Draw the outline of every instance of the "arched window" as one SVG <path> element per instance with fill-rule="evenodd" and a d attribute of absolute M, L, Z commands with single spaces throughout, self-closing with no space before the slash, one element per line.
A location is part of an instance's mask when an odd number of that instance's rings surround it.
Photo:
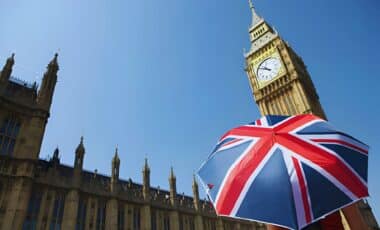
<path fill-rule="evenodd" d="M 0 127 L 0 155 L 6 155 L 10 156 L 14 153 L 13 152 L 15 145 L 17 136 L 19 132 L 21 124 L 14 118 L 6 118 L 3 122 Z"/>

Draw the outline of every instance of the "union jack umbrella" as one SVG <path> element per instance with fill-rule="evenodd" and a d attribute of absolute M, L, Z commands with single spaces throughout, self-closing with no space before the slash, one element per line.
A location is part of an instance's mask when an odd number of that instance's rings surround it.
<path fill-rule="evenodd" d="M 337 130 L 324 120 L 313 115 L 300 115 L 298 116 L 266 116 L 252 123 L 235 128 L 229 131 L 221 137 L 213 152 L 203 164 L 197 173 L 218 215 L 251 220 L 272 224 L 292 229 L 300 229 L 322 218 L 331 213 L 368 196 L 367 180 L 368 146 L 351 136 Z"/>

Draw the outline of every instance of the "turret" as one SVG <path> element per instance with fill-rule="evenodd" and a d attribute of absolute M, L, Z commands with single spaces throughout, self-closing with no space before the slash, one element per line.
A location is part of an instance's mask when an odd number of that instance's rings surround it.
<path fill-rule="evenodd" d="M 7 82 L 9 79 L 11 75 L 13 66 L 14 64 L 14 58 L 15 54 L 13 52 L 11 56 L 6 60 L 6 64 L 4 66 L 1 72 L 0 73 L 0 81 L 3 82 Z"/>
<path fill-rule="evenodd" d="M 83 168 L 83 164 L 85 152 L 85 150 L 83 142 L 83 137 L 82 135 L 80 143 L 76 149 L 75 153 L 74 170 L 81 172 Z"/>
<path fill-rule="evenodd" d="M 53 158 L 52 156 L 51 161 L 53 165 L 53 167 L 57 167 L 60 163 L 59 151 L 58 147 L 57 147 L 54 152 L 53 154 Z"/>
<path fill-rule="evenodd" d="M 58 54 L 56 53 L 54 57 L 50 62 L 47 67 L 47 71 L 45 73 L 42 81 L 41 86 L 38 92 L 37 101 L 38 105 L 47 110 L 49 110 L 51 105 L 54 92 L 55 86 L 57 82 L 57 73 L 59 69 L 58 63 L 57 60 Z"/>
<path fill-rule="evenodd" d="M 119 177 L 120 160 L 118 156 L 118 148 L 116 148 L 114 156 L 112 160 L 112 167 L 111 184 L 111 192 L 116 192 L 117 185 Z"/>
<path fill-rule="evenodd" d="M 195 210 L 199 211 L 200 209 L 199 191 L 198 184 L 196 180 L 195 175 L 193 175 L 192 189 L 193 191 L 193 201 L 195 209 Z"/>
<path fill-rule="evenodd" d="M 170 193 L 170 201 L 173 206 L 177 205 L 176 204 L 176 197 L 177 193 L 176 186 L 176 176 L 175 178 L 173 167 L 171 167 L 170 175 L 169 177 Z"/>
<path fill-rule="evenodd" d="M 149 167 L 147 158 L 145 158 L 145 161 L 144 166 L 142 171 L 143 179 L 143 194 L 144 200 L 149 200 L 150 198 L 150 167 Z"/>

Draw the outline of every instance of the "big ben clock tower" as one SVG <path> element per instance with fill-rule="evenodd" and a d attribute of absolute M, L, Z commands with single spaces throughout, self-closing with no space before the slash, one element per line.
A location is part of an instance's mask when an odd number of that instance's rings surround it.
<path fill-rule="evenodd" d="M 289 44 L 280 37 L 276 30 L 272 27 L 261 17 L 257 13 L 252 3 L 252 0 L 249 0 L 250 7 L 252 14 L 252 23 L 249 29 L 249 33 L 251 44 L 250 50 L 245 54 L 246 70 L 254 98 L 262 115 L 292 115 L 308 113 L 314 114 L 324 119 L 327 119 L 320 103 L 319 98 L 311 78 L 303 61 L 289 45 Z M 341 213 L 343 222 L 345 229 L 380 229 L 369 205 L 366 201 L 361 201 L 350 207 L 344 208 Z"/>
<path fill-rule="evenodd" d="M 288 44 L 279 35 L 276 30 L 269 25 L 266 21 L 257 14 L 251 0 L 250 7 L 253 15 L 252 24 L 249 30 L 251 45 L 249 52 L 245 54 L 246 64 L 246 70 L 253 93 L 254 98 L 259 107 L 260 111 L 262 115 L 272 114 L 279 115 L 290 115 L 306 113 L 312 113 L 324 118 L 326 118 L 320 103 L 318 95 L 307 70 L 302 60 Z"/>

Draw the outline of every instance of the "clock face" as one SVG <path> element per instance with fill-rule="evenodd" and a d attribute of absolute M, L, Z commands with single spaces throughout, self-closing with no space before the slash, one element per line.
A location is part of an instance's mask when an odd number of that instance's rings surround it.
<path fill-rule="evenodd" d="M 265 82 L 269 81 L 273 79 L 277 76 L 280 71 L 281 67 L 281 61 L 276 57 L 272 57 L 265 60 L 258 66 L 257 71 L 257 77 L 260 82 Z"/>

